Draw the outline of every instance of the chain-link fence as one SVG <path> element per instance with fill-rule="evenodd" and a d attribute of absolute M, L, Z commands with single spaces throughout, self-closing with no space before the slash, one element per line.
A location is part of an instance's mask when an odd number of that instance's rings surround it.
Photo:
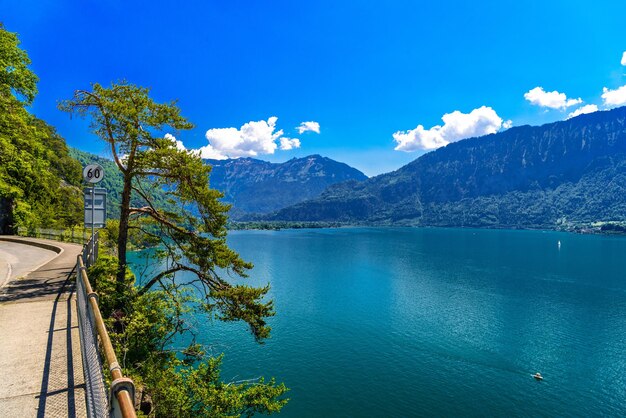
<path fill-rule="evenodd" d="M 79 331 L 85 383 L 86 400 L 88 417 L 108 417 L 135 418 L 134 399 L 134 384 L 132 380 L 123 376 L 121 367 L 118 362 L 99 309 L 97 296 L 91 287 L 85 270 L 97 260 L 98 248 L 98 231 L 84 247 L 82 254 L 77 257 L 76 274 L 76 285 Z M 103 371 L 103 362 L 110 372 L 111 381 L 110 388 L 105 387 Z M 104 355 L 105 363 L 100 354 Z"/>
<path fill-rule="evenodd" d="M 79 264 L 77 261 L 77 268 L 76 287 L 79 330 L 81 350 L 84 374 L 87 411 L 88 417 L 107 417 L 109 408 L 108 405 L 107 392 L 104 381 L 102 369 L 102 361 L 99 352 L 96 326 L 92 312 L 88 305 L 88 296 L 83 282 L 80 277 L 81 272 Z"/>

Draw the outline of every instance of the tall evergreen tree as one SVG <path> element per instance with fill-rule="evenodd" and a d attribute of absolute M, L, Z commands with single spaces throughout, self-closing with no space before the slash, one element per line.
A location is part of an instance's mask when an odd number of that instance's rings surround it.
<path fill-rule="evenodd" d="M 197 315 L 215 316 L 226 321 L 245 321 L 257 341 L 262 342 L 271 332 L 265 320 L 274 313 L 272 301 L 263 301 L 270 286 L 257 288 L 229 282 L 224 275 L 244 278 L 252 266 L 226 245 L 226 227 L 228 206 L 220 202 L 221 193 L 209 187 L 210 168 L 196 153 L 179 149 L 169 133 L 192 128 L 191 124 L 182 116 L 175 102 L 159 104 L 149 98 L 149 90 L 123 81 L 106 88 L 94 83 L 91 90 L 78 90 L 71 99 L 60 104 L 60 109 L 90 118 L 92 131 L 109 145 L 111 153 L 123 179 L 119 226 L 113 235 L 117 235 L 117 263 L 111 275 L 111 264 L 97 262 L 93 272 L 102 286 L 108 286 L 107 277 L 115 276 L 113 296 L 101 298 L 105 314 L 118 324 L 111 337 L 138 377 L 147 387 L 155 407 L 156 416 L 200 417 L 245 416 L 279 411 L 288 400 L 280 398 L 288 389 L 272 379 L 225 383 L 221 381 L 218 367 L 222 357 L 208 358 L 198 345 L 192 344 L 178 357 L 167 346 L 175 334 L 185 333 L 184 316 L 192 311 Z M 153 256 L 160 259 L 162 268 L 137 287 L 134 279 L 128 277 L 127 256 L 131 234 L 133 243 L 139 242 L 151 247 Z M 185 290 L 189 285 L 196 289 L 190 294 Z M 185 272 L 184 280 L 175 274 Z"/>
<path fill-rule="evenodd" d="M 123 186 L 117 246 L 118 261 L 117 292 L 124 293 L 129 230 L 133 230 L 143 239 L 160 247 L 160 256 L 166 259 L 168 268 L 149 279 L 139 293 L 142 294 L 156 284 L 181 271 L 192 273 L 205 291 L 207 306 L 218 311 L 223 320 L 246 320 L 255 338 L 261 340 L 270 334 L 265 318 L 273 314 L 273 303 L 261 301 L 269 287 L 255 288 L 242 285 L 232 285 L 219 274 L 218 270 L 226 270 L 244 278 L 252 265 L 244 261 L 226 245 L 226 226 L 228 206 L 219 202 L 221 193 L 209 187 L 210 166 L 205 165 L 198 154 L 177 148 L 176 144 L 167 133 L 191 128 L 192 124 L 182 116 L 175 102 L 158 104 L 149 97 L 149 90 L 123 81 L 106 88 L 96 83 L 92 85 L 92 90 L 77 90 L 72 99 L 61 103 L 60 108 L 66 111 L 89 117 L 93 132 L 109 145 L 112 156 L 123 176 Z M 169 207 L 160 207 L 151 195 L 154 189 L 164 190 L 169 197 Z M 131 206 L 131 193 L 144 203 L 140 206 Z M 180 209 L 175 211 L 171 209 L 175 205 Z"/>

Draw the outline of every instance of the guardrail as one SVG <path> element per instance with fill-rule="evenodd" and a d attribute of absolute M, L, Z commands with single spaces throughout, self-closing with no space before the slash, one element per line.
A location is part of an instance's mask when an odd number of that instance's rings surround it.
<path fill-rule="evenodd" d="M 97 260 L 98 244 L 98 234 L 96 233 L 85 246 L 82 254 L 78 255 L 76 269 L 77 274 L 76 281 L 79 329 L 81 344 L 81 350 L 86 389 L 87 413 L 89 417 L 104 417 L 135 418 L 134 399 L 134 385 L 132 380 L 123 376 L 121 367 L 118 362 L 105 325 L 98 304 L 98 297 L 92 288 L 86 270 Z M 108 392 L 105 387 L 102 362 L 99 348 L 101 348 L 110 374 L 111 384 Z"/>
<path fill-rule="evenodd" d="M 27 237 L 42 238 L 65 242 L 70 242 L 80 244 L 85 244 L 87 237 L 91 234 L 90 230 L 80 227 L 61 229 L 39 228 L 30 229 L 23 227 L 17 227 L 17 235 Z"/>

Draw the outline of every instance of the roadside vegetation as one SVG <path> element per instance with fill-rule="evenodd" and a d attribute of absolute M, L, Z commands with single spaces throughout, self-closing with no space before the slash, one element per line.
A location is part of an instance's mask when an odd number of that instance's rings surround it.
<path fill-rule="evenodd" d="M 23 227 L 31 230 L 37 228 L 64 228 L 82 223 L 81 165 L 70 156 L 64 139 L 56 133 L 55 129 L 30 113 L 27 108 L 36 97 L 38 77 L 29 69 L 30 60 L 26 52 L 19 47 L 20 42 L 16 34 L 8 31 L 0 24 L 0 233 L 15 233 L 18 227 Z"/>

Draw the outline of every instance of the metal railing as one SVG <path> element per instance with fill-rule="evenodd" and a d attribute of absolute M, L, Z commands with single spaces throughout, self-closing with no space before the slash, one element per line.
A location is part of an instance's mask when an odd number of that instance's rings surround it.
<path fill-rule="evenodd" d="M 17 235 L 19 236 L 50 239 L 57 241 L 68 242 L 80 244 L 85 244 L 89 235 L 91 235 L 91 232 L 84 228 L 78 227 L 63 229 L 37 228 L 31 229 L 23 227 L 17 227 Z"/>
<path fill-rule="evenodd" d="M 93 265 L 97 258 L 98 246 L 98 234 L 96 233 L 84 247 L 82 254 L 78 255 L 76 269 L 77 275 L 76 280 L 79 328 L 86 392 L 87 413 L 89 417 L 109 417 L 132 418 L 136 417 L 134 406 L 134 385 L 132 380 L 123 376 L 121 367 L 118 362 L 105 325 L 98 304 L 98 297 L 91 287 L 87 273 L 87 267 Z M 104 381 L 102 360 L 100 354 L 101 349 L 110 374 L 111 382 L 107 397 L 107 392 Z"/>
<path fill-rule="evenodd" d="M 100 234 L 98 230 L 95 233 L 83 247 L 82 251 L 81 256 L 86 268 L 91 267 L 96 261 L 98 257 L 99 245 L 99 236 Z"/>

